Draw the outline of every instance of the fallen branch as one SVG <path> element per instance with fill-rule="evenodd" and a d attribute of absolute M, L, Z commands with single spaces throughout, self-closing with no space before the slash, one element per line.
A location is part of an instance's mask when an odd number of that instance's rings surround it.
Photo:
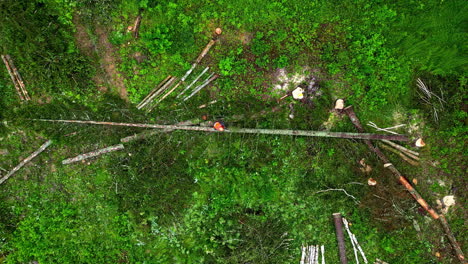
<path fill-rule="evenodd" d="M 456 254 L 461 263 L 465 263 L 465 259 L 464 255 L 453 234 L 445 218 L 437 213 L 421 196 L 412 186 L 408 181 L 393 165 L 388 159 L 380 150 L 379 148 L 373 146 L 370 140 L 364 140 L 364 141 L 372 152 L 373 151 L 384 163 L 384 168 L 388 168 L 395 177 L 407 190 L 413 197 L 429 214 L 433 219 L 439 219 L 440 222 L 453 247 Z M 344 109 L 344 113 L 346 113 L 358 131 L 362 133 L 364 130 L 359 120 L 353 110 L 352 106 L 349 106 Z"/>
<path fill-rule="evenodd" d="M 413 166 L 419 166 L 419 163 L 409 158 L 402 152 L 401 152 L 398 150 L 384 144 L 380 143 L 379 145 L 384 149 L 388 150 L 398 155 L 404 160 Z"/>
<path fill-rule="evenodd" d="M 368 263 L 368 261 L 364 253 L 364 252 L 358 242 L 356 237 L 350 230 L 348 221 L 344 218 L 342 219 L 346 230 L 347 230 L 349 236 L 352 243 L 356 258 L 356 263 L 359 263 L 357 253 L 357 251 L 359 251 L 363 259 L 366 264 Z"/>
<path fill-rule="evenodd" d="M 134 25 L 132 29 L 133 33 L 133 36 L 136 40 L 139 36 L 139 29 L 141 22 L 142 17 L 141 12 L 141 10 L 136 18 Z"/>
<path fill-rule="evenodd" d="M 63 160 L 62 163 L 63 164 L 69 164 L 80 161 L 90 158 L 94 157 L 107 153 L 119 150 L 124 149 L 124 146 L 121 144 L 117 144 L 119 145 L 116 145 L 97 150 L 83 154 L 81 154 L 75 157 Z"/>
<path fill-rule="evenodd" d="M 338 244 L 340 260 L 341 264 L 347 264 L 348 262 L 346 256 L 346 249 L 344 240 L 343 229 L 343 224 L 342 217 L 340 213 L 334 213 L 333 216 L 335 227 L 336 232 L 336 236 Z"/>
<path fill-rule="evenodd" d="M 205 132 L 220 133 L 233 133 L 256 134 L 283 135 L 296 136 L 319 137 L 337 138 L 356 139 L 377 139 L 379 140 L 383 138 L 395 140 L 407 140 L 407 137 L 402 135 L 381 135 L 361 133 L 336 132 L 318 131 L 294 130 L 268 129 L 235 128 L 219 131 L 210 127 L 190 126 L 165 125 L 151 124 L 127 123 L 95 121 L 79 120 L 60 120 L 38 119 L 31 119 L 35 121 L 48 122 L 71 123 L 83 124 L 104 125 L 113 126 L 136 127 L 160 129 L 164 129 L 185 130 Z"/>
<path fill-rule="evenodd" d="M 371 122 L 367 122 L 369 123 L 367 125 L 372 127 L 379 131 L 382 131 L 393 134 L 399 134 L 395 132 L 390 130 L 387 128 L 382 128 L 378 127 L 375 123 Z"/>
<path fill-rule="evenodd" d="M 25 165 L 29 162 L 35 157 L 45 150 L 46 148 L 52 144 L 52 141 L 50 140 L 41 145 L 39 149 L 32 153 L 32 154 L 22 161 L 8 173 L 3 177 L 0 180 L 0 184 L 1 184 L 6 181 L 10 177 Z"/>
<path fill-rule="evenodd" d="M 314 194 L 326 192 L 333 191 L 340 191 L 345 193 L 346 195 L 347 196 L 351 198 L 355 201 L 355 203 L 359 204 L 359 202 L 356 198 L 356 197 L 350 194 L 344 189 L 327 189 L 325 190 L 321 190 L 314 193 Z"/>

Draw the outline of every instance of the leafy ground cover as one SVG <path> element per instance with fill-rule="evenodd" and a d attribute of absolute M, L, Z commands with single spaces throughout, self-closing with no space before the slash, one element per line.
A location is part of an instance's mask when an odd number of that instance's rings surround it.
<path fill-rule="evenodd" d="M 352 227 L 370 260 L 382 259 L 390 263 L 457 263 L 441 229 L 420 210 L 407 192 L 379 164 L 360 141 L 257 135 L 209 134 L 182 132 L 159 133 L 146 140 L 125 144 L 125 150 L 82 163 L 64 166 L 60 160 L 102 147 L 119 143 L 121 138 L 141 130 L 131 129 L 37 123 L 32 118 L 101 120 L 122 122 L 175 123 L 207 115 L 209 119 L 224 119 L 230 125 L 240 127 L 354 131 L 350 120 L 330 114 L 334 99 L 343 98 L 354 106 L 363 123 L 371 120 L 383 127 L 404 123 L 408 125 L 400 132 L 427 139 L 427 147 L 421 150 L 422 167 L 411 167 L 389 152 L 393 163 L 411 180 L 417 179 L 416 187 L 431 204 L 448 194 L 454 194 L 458 202 L 446 215 L 463 249 L 468 241 L 465 234 L 466 170 L 466 55 L 466 4 L 462 1 L 339 1 L 315 2 L 293 1 L 124 1 L 88 0 L 80 1 L 3 1 L 0 5 L 0 47 L 2 54 L 10 54 L 22 74 L 33 102 L 20 105 L 7 72 L 0 70 L 1 111 L 0 167 L 10 169 L 47 139 L 55 140 L 53 146 L 0 187 L 0 263 L 173 263 L 293 263 L 299 261 L 301 244 L 325 244 L 328 263 L 339 263 L 331 214 L 339 211 L 352 221 Z M 212 36 L 215 27 L 223 28 L 223 34 L 191 78 L 208 66 L 221 77 L 188 102 L 179 104 L 172 95 L 149 114 L 134 108 L 166 75 L 182 76 Z M 281 104 L 276 101 L 284 94 L 276 88 L 280 69 L 292 79 L 296 73 L 316 77 L 320 92 L 311 104 L 298 103 L 289 98 Z M 424 102 L 415 82 L 420 77 L 434 93 L 444 100 Z M 139 38 L 135 39 L 128 30 L 139 13 L 142 17 Z M 363 157 L 373 170 L 361 172 L 359 162 Z M 288 119 L 289 104 L 293 104 L 295 119 Z M 197 107 L 215 99 L 217 103 L 203 109 Z M 377 180 L 377 186 L 367 186 L 369 176 Z M 345 189 L 352 197 L 341 191 L 319 192 L 328 189 Z M 259 115 L 262 110 L 278 109 Z"/>

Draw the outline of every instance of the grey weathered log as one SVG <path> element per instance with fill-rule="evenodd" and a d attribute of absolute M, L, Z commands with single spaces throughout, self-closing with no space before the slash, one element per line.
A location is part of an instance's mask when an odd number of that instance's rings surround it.
<path fill-rule="evenodd" d="M 19 85 L 13 72 L 5 56 L 3 55 L 1 55 L 1 57 L 3 61 L 11 79 L 13 83 L 16 90 L 17 90 L 18 96 L 19 96 L 21 101 L 24 101 L 25 99 Z"/>
<path fill-rule="evenodd" d="M 341 264 L 346 264 L 348 263 L 346 255 L 346 249 L 343 232 L 343 226 L 342 217 L 340 213 L 335 213 L 334 212 L 333 217 L 338 245 L 340 260 Z"/>
<path fill-rule="evenodd" d="M 296 130 L 268 129 L 237 128 L 226 129 L 223 131 L 219 131 L 209 127 L 191 126 L 164 125 L 154 124 L 129 123 L 113 122 L 78 120 L 61 120 L 39 119 L 31 119 L 37 121 L 49 122 L 70 123 L 102 125 L 114 126 L 135 127 L 162 129 L 167 129 L 182 130 L 206 132 L 217 133 L 233 133 L 256 134 L 284 135 L 293 136 L 323 137 L 334 138 L 359 139 L 382 139 L 382 138 L 394 140 L 400 140 L 404 141 L 408 140 L 406 136 L 402 135 L 381 135 L 362 133 L 336 132 L 318 131 Z"/>
<path fill-rule="evenodd" d="M 83 154 L 81 154 L 75 157 L 63 160 L 62 163 L 63 164 L 69 164 L 80 161 L 90 158 L 94 157 L 107 153 L 115 151 L 124 149 L 124 148 L 123 144 L 119 144 L 117 145 L 116 145 L 100 149 L 90 152 Z"/>
<path fill-rule="evenodd" d="M 45 150 L 46 148 L 52 144 L 52 141 L 50 140 L 41 145 L 39 149 L 32 153 L 32 154 L 22 161 L 8 173 L 0 179 L 0 184 L 1 184 L 6 181 L 10 177 L 25 165 L 29 162 L 35 157 Z"/>
<path fill-rule="evenodd" d="M 409 182 L 396 168 L 389 160 L 381 151 L 378 147 L 374 147 L 370 140 L 363 140 L 368 145 L 369 149 L 375 153 L 384 163 L 384 167 L 390 170 L 390 171 L 395 177 L 407 190 L 413 197 L 429 214 L 433 219 L 438 219 L 453 248 L 455 252 L 457 257 L 461 263 L 465 263 L 465 258 L 463 252 L 457 242 L 450 228 L 448 223 L 443 215 L 438 214 L 422 197 L 412 186 Z M 358 131 L 362 133 L 364 130 L 351 105 L 342 110 L 350 119 Z"/>

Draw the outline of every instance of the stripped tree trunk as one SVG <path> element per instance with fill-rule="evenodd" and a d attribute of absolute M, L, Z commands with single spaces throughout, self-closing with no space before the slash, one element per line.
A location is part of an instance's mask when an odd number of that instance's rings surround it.
<path fill-rule="evenodd" d="M 201 77 L 202 76 L 209 70 L 209 67 L 206 67 L 191 83 L 175 98 L 178 98 L 193 86 Z"/>
<path fill-rule="evenodd" d="M 145 139 L 156 134 L 158 134 L 162 132 L 170 132 L 174 130 L 172 129 L 165 129 L 161 130 L 156 130 L 144 131 L 140 133 L 125 137 L 120 140 L 122 143 L 126 143 L 137 140 Z M 177 123 L 177 125 L 181 125 L 188 126 L 195 125 L 200 123 L 200 119 L 193 119 L 195 120 L 190 120 Z"/>
<path fill-rule="evenodd" d="M 421 196 L 412 186 L 408 181 L 393 165 L 388 159 L 380 150 L 379 148 L 373 146 L 370 140 L 363 141 L 367 144 L 370 150 L 377 154 L 377 156 L 384 162 L 384 167 L 390 170 L 395 177 L 407 190 L 413 197 L 429 214 L 433 219 L 439 219 L 442 226 L 452 245 L 457 256 L 461 263 L 465 263 L 465 258 L 463 253 L 454 236 L 449 227 L 448 223 L 445 218 L 438 214 L 435 210 L 431 208 L 428 204 Z M 364 131 L 362 126 L 359 120 L 353 110 L 352 106 L 344 108 L 344 113 L 346 113 L 358 131 L 362 133 Z"/>
<path fill-rule="evenodd" d="M 141 105 L 139 109 L 140 109 L 146 106 L 147 107 L 150 109 L 151 109 L 150 103 L 159 95 L 173 85 L 173 84 L 177 79 L 177 77 L 172 77 L 164 84 L 163 84 L 161 88 L 156 92 L 149 97 L 146 102 Z"/>
<path fill-rule="evenodd" d="M 358 139 L 382 139 L 401 140 L 405 141 L 408 137 L 401 135 L 381 135 L 361 133 L 336 132 L 318 131 L 294 130 L 268 129 L 235 128 L 219 131 L 210 127 L 190 126 L 165 125 L 151 124 L 126 123 L 79 120 L 59 120 L 37 119 L 31 119 L 37 121 L 50 122 L 71 123 L 86 124 L 101 125 L 148 128 L 161 129 L 187 130 L 194 131 L 218 133 L 233 133 L 256 134 L 283 135 L 296 136 L 319 137 L 337 138 Z"/>
<path fill-rule="evenodd" d="M 190 95 L 183 99 L 185 100 L 182 101 L 186 101 L 192 97 L 202 89 L 208 85 L 211 82 L 215 80 L 220 76 L 216 74 L 214 74 L 214 75 L 202 84 L 195 89 L 194 90 Z"/>
<path fill-rule="evenodd" d="M 346 250 L 343 232 L 343 226 L 342 217 L 340 213 L 334 213 L 333 216 L 335 227 L 336 232 L 336 236 L 338 244 L 340 260 L 341 264 L 347 264 L 348 262 L 346 256 Z"/>
<path fill-rule="evenodd" d="M 117 144 L 119 145 L 116 145 L 108 147 L 101 149 L 96 150 L 88 153 L 78 155 L 78 156 L 72 158 L 66 159 L 62 161 L 62 164 L 69 164 L 87 159 L 93 157 L 94 157 L 107 153 L 119 150 L 124 149 L 124 146 L 121 144 Z"/>
<path fill-rule="evenodd" d="M 8 173 L 3 177 L 0 180 L 0 184 L 2 184 L 4 182 L 21 168 L 35 157 L 45 150 L 46 148 L 52 144 L 52 141 L 50 140 L 41 145 L 39 149 L 32 153 L 32 154 L 22 161 Z"/>
<path fill-rule="evenodd" d="M 18 84 L 14 74 L 6 58 L 4 55 L 1 55 L 1 57 L 6 67 L 12 81 L 14 85 L 16 90 L 17 90 L 18 96 L 19 96 L 21 101 L 24 101 L 25 99 L 21 90 L 19 84 Z"/>
<path fill-rule="evenodd" d="M 402 152 L 401 152 L 398 150 L 384 144 L 380 143 L 379 145 L 384 149 L 388 150 L 398 155 L 404 160 L 410 164 L 414 166 L 419 166 L 419 163 L 409 158 Z"/>

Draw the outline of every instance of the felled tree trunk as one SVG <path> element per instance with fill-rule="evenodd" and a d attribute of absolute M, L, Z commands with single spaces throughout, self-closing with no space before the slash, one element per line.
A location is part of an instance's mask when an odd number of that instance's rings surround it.
<path fill-rule="evenodd" d="M 21 101 L 24 101 L 25 99 L 19 86 L 19 84 L 18 84 L 14 74 L 5 56 L 3 55 L 1 55 L 1 57 L 3 61 L 11 79 L 14 85 L 16 90 L 17 90 L 18 96 L 19 96 Z"/>
<path fill-rule="evenodd" d="M 37 119 L 32 119 L 38 121 L 68 123 L 90 124 L 99 125 L 135 127 L 162 129 L 185 130 L 218 133 L 233 133 L 256 134 L 284 135 L 295 136 L 320 137 L 355 139 L 383 139 L 400 140 L 405 141 L 409 139 L 405 136 L 401 135 L 383 135 L 360 133 L 338 132 L 317 131 L 295 130 L 267 129 L 236 128 L 227 129 L 223 131 L 219 131 L 209 127 L 191 126 L 164 125 L 152 124 L 125 123 L 113 122 L 92 121 L 78 120 L 59 120 Z"/>
<path fill-rule="evenodd" d="M 24 82 L 22 78 L 14 64 L 12 59 L 11 59 L 10 55 L 5 55 L 6 58 L 10 67 L 13 72 L 14 76 L 15 77 L 18 84 L 25 100 L 31 100 L 31 99 L 25 87 Z"/>
<path fill-rule="evenodd" d="M 343 232 L 343 224 L 342 217 L 340 213 L 335 213 L 334 212 L 333 217 L 338 245 L 340 260 L 341 264 L 347 264 L 348 262 L 346 256 L 346 250 Z"/>
<path fill-rule="evenodd" d="M 0 180 L 0 184 L 1 184 L 6 181 L 10 177 L 25 165 L 29 162 L 35 157 L 45 150 L 46 148 L 52 144 L 52 141 L 50 140 L 46 142 L 39 148 L 39 149 L 32 153 L 32 154 L 22 161 L 8 173 L 3 177 Z"/>

